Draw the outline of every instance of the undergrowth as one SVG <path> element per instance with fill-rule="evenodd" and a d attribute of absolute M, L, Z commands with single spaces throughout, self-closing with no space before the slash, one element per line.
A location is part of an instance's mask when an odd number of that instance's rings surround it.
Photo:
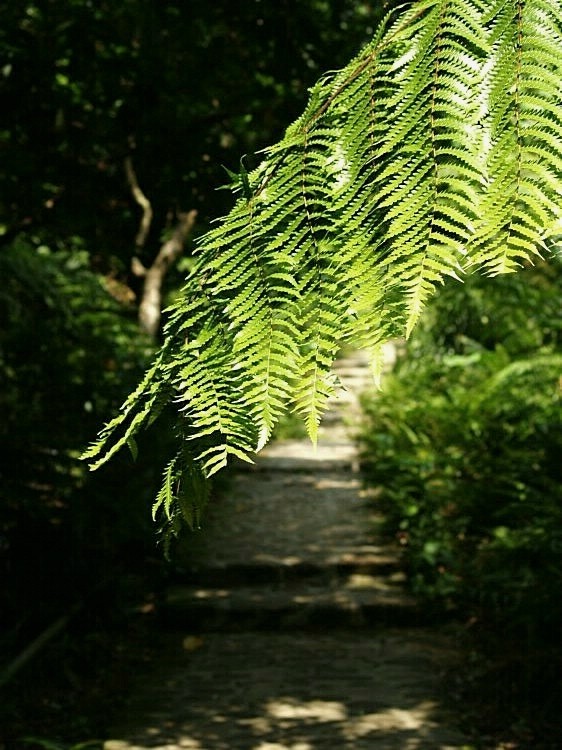
<path fill-rule="evenodd" d="M 539 266 L 522 274 L 498 279 L 492 284 L 473 277 L 462 287 L 444 291 L 436 300 L 380 393 L 364 397 L 365 419 L 361 438 L 363 463 L 368 482 L 381 488 L 379 499 L 387 515 L 387 526 L 402 546 L 411 587 L 430 607 L 456 608 L 469 626 L 474 649 L 463 686 L 478 699 L 479 721 L 493 723 L 498 717 L 532 737 L 561 732 L 558 708 L 560 700 L 562 597 L 562 426 L 561 414 L 562 330 L 561 312 L 562 275 L 560 265 Z"/>

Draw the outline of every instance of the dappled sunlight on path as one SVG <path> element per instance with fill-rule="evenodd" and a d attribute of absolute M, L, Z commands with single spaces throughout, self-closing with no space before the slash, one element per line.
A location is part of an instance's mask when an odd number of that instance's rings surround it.
<path fill-rule="evenodd" d="M 435 633 L 395 630 L 370 634 L 340 633 L 335 635 L 290 633 L 210 634 L 203 636 L 196 651 L 184 651 L 180 638 L 171 646 L 153 675 L 161 684 L 152 683 L 153 676 L 130 705 L 131 723 L 126 731 L 128 742 L 106 742 L 106 750 L 157 747 L 209 750 L 262 750 L 275 747 L 279 750 L 345 748 L 431 749 L 460 748 L 464 745 L 459 734 L 442 726 L 443 712 L 439 709 L 438 686 L 439 671 L 448 661 L 446 642 Z"/>
<path fill-rule="evenodd" d="M 182 561 L 182 572 L 168 589 L 162 612 L 163 629 L 150 667 L 137 675 L 136 687 L 104 750 L 140 750 L 145 748 L 207 750 L 443 750 L 466 747 L 466 739 L 456 731 L 440 700 L 442 675 L 455 657 L 451 637 L 442 629 L 424 626 L 424 614 L 404 589 L 395 549 L 378 536 L 379 517 L 371 497 L 362 491 L 355 450 L 344 420 L 357 411 L 357 392 L 369 378 L 364 359 L 355 356 L 339 363 L 352 388 L 323 426 L 318 450 L 302 439 L 272 444 L 251 470 L 241 471 L 226 494 L 211 508 L 204 531 Z"/>

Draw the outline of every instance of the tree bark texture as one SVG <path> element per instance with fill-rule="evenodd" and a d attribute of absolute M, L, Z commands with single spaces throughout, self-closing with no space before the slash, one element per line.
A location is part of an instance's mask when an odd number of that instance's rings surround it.
<path fill-rule="evenodd" d="M 137 276 L 144 279 L 141 299 L 138 314 L 140 328 L 154 339 L 157 335 L 159 330 L 161 315 L 163 281 L 169 268 L 182 253 L 186 241 L 195 223 L 197 211 L 193 209 L 187 212 L 182 212 L 177 215 L 177 223 L 170 238 L 164 242 L 151 266 L 146 268 L 137 256 L 133 257 L 131 263 L 132 272 Z M 124 164 L 125 172 L 128 184 L 135 202 L 140 206 L 142 213 L 138 231 L 135 240 L 136 253 L 140 252 L 145 246 L 151 227 L 153 216 L 153 210 L 150 202 L 139 185 L 138 180 L 131 157 L 126 157 Z"/>
<path fill-rule="evenodd" d="M 145 268 L 138 259 L 134 259 L 133 271 L 144 278 L 142 295 L 138 315 L 140 327 L 153 338 L 157 336 L 160 324 L 162 301 L 162 289 L 165 276 L 171 265 L 178 259 L 182 252 L 186 241 L 194 226 L 197 214 L 197 210 L 193 209 L 187 212 L 179 213 L 177 224 L 171 236 L 162 246 L 152 264 L 149 268 Z"/>

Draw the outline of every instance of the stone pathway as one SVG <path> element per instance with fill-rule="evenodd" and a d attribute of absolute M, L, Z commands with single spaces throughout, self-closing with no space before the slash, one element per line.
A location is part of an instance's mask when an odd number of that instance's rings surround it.
<path fill-rule="evenodd" d="M 395 548 L 380 541 L 377 530 L 380 519 L 357 474 L 357 458 L 346 420 L 357 414 L 357 394 L 369 378 L 365 359 L 357 354 L 338 363 L 340 377 L 347 389 L 325 421 L 316 451 L 306 440 L 283 441 L 266 448 L 253 470 L 240 472 L 227 493 L 210 508 L 204 531 L 182 561 L 182 574 L 168 589 L 162 612 L 164 629 L 153 665 L 138 677 L 138 684 L 104 750 L 138 750 L 145 748 L 200 750 L 444 750 L 469 746 L 440 703 L 442 674 L 454 657 L 454 643 L 442 628 L 427 625 L 423 612 L 404 590 Z"/>

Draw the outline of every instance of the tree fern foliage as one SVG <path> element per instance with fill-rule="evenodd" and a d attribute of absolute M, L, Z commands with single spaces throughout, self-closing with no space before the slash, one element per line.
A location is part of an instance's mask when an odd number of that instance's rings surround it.
<path fill-rule="evenodd" d="M 176 526 L 181 514 L 193 524 L 205 499 L 205 480 L 235 457 L 247 461 L 267 442 L 279 417 L 288 409 L 301 413 L 312 440 L 335 381 L 330 367 L 342 343 L 369 348 L 375 364 L 380 345 L 391 336 L 409 334 L 429 297 L 447 276 L 458 278 L 475 269 L 491 275 L 514 271 L 537 255 L 556 251 L 562 230 L 562 14 L 560 0 L 420 0 L 388 16 L 373 39 L 345 69 L 325 76 L 311 89 L 309 105 L 280 142 L 265 151 L 260 166 L 247 174 L 243 166 L 233 187 L 236 204 L 199 242 L 196 264 L 170 314 L 161 351 L 142 382 L 85 455 L 96 469 L 155 417 L 164 404 L 172 402 L 178 411 L 178 453 L 165 469 L 163 486 L 155 505 Z"/>

